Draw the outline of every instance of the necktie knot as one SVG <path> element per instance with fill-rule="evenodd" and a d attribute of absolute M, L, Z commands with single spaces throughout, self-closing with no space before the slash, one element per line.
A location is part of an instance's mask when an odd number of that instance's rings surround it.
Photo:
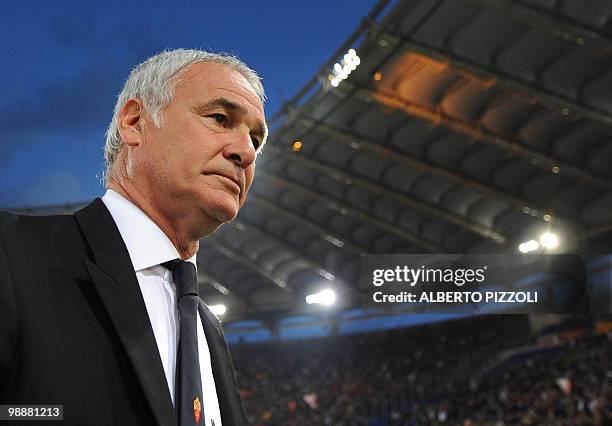
<path fill-rule="evenodd" d="M 177 299 L 187 295 L 193 295 L 198 296 L 197 275 L 195 266 L 190 262 L 184 261 L 180 259 L 174 259 L 170 261 L 162 263 L 163 266 L 172 271 L 177 293 Z"/>

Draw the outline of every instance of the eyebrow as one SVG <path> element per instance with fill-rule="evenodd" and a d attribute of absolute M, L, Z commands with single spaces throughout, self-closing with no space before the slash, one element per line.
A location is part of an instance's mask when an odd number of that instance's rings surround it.
<path fill-rule="evenodd" d="M 201 112 L 205 112 L 212 108 L 220 108 L 237 115 L 247 116 L 247 111 L 245 107 L 237 103 L 226 98 L 221 97 L 212 100 L 203 105 L 196 107 L 196 111 Z M 264 122 L 258 122 L 253 130 L 254 135 L 261 137 L 261 145 L 263 145 L 267 138 L 268 132 L 268 128 Z"/>

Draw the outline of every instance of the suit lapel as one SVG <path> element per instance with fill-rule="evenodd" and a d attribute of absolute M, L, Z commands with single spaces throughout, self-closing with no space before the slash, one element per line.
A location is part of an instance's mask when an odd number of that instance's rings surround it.
<path fill-rule="evenodd" d="M 132 363 L 155 418 L 160 425 L 176 425 L 174 410 L 152 328 L 127 249 L 110 214 L 100 199 L 96 198 L 93 202 L 74 214 L 92 252 L 93 261 L 85 260 L 85 265 L 91 276 L 92 281 L 123 345 Z"/>
<path fill-rule="evenodd" d="M 210 353 L 213 373 L 221 414 L 222 424 L 236 426 L 247 425 L 247 420 L 243 405 L 240 396 L 226 341 L 219 322 L 215 316 L 205 305 L 200 299 L 199 310 L 200 316 Z"/>

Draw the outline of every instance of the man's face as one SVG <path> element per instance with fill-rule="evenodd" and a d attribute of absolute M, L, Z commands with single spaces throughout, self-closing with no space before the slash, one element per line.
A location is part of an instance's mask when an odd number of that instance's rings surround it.
<path fill-rule="evenodd" d="M 223 223 L 232 220 L 244 203 L 254 175 L 256 151 L 263 142 L 266 135 L 263 105 L 251 86 L 241 74 L 224 65 L 212 63 L 196 63 L 188 66 L 181 72 L 173 99 L 161 113 L 161 128 L 156 128 L 148 117 L 145 121 L 142 143 L 134 152 L 134 158 L 138 163 L 134 169 L 141 173 L 148 193 L 147 198 L 151 200 L 154 208 L 172 222 L 177 223 L 183 220 L 214 229 Z"/>

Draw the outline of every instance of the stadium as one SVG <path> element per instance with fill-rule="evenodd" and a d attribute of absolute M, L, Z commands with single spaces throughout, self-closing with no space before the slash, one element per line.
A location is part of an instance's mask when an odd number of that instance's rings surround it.
<path fill-rule="evenodd" d="M 251 424 L 260 426 L 361 425 L 612 425 L 612 254 L 612 3 L 608 1 L 548 0 L 381 0 L 303 87 L 270 121 L 271 135 L 258 161 L 256 176 L 246 205 L 236 219 L 199 243 L 198 276 L 199 294 L 222 322 L 236 370 L 239 387 Z M 518 308 L 497 298 L 488 304 L 471 298 L 440 303 L 373 303 L 364 284 L 365 263 L 369 256 L 397 255 L 429 265 L 441 256 L 459 256 L 462 267 L 486 262 L 498 275 L 476 294 L 509 290 L 521 296 Z M 34 215 L 72 213 L 84 204 L 13 210 Z M 538 292 L 549 304 L 539 311 L 528 306 L 529 291 Z M 530 255 L 539 262 L 519 264 Z M 541 262 L 557 255 L 558 262 Z"/>

